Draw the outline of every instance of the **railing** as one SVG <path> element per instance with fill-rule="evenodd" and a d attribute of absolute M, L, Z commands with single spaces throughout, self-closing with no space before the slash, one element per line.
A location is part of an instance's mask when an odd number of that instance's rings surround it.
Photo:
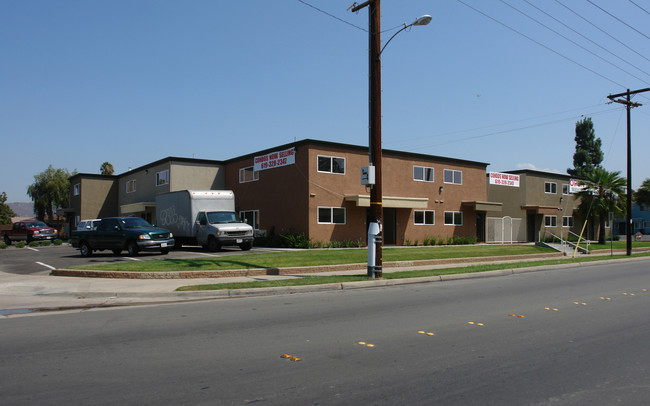
<path fill-rule="evenodd" d="M 543 243 L 556 243 L 562 246 L 563 251 L 567 251 L 567 247 L 574 249 L 578 246 L 578 249 L 585 253 L 589 253 L 589 247 L 590 241 L 587 239 L 580 239 L 580 236 L 570 231 L 567 231 L 566 238 L 565 240 L 564 236 L 564 232 L 562 230 L 559 237 L 547 229 L 544 229 L 539 231 L 539 241 Z M 575 238 L 575 242 L 569 240 L 573 235 Z M 581 244 L 577 245 L 578 240 Z"/>

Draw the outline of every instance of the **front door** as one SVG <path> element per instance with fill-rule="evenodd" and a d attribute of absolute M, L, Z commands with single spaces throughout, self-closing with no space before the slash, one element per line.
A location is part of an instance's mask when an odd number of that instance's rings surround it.
<path fill-rule="evenodd" d="M 384 221 L 382 230 L 383 232 L 383 245 L 396 245 L 396 208 L 384 208 L 383 213 Z"/>
<path fill-rule="evenodd" d="M 477 242 L 482 243 L 486 242 L 486 213 L 484 212 L 477 212 L 476 221 L 476 230 Z"/>

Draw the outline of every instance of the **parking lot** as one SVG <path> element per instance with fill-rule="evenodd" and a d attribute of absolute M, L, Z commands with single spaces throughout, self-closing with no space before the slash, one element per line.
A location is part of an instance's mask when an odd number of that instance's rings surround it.
<path fill-rule="evenodd" d="M 198 247 L 184 247 L 180 250 L 173 250 L 167 255 L 162 255 L 156 252 L 149 253 L 145 252 L 135 257 L 130 257 L 124 254 L 115 256 L 111 251 L 96 252 L 90 257 L 81 256 L 78 249 L 73 248 L 69 245 L 64 244 L 60 246 L 32 247 L 17 248 L 13 245 L 0 251 L 0 271 L 15 274 L 47 274 L 53 269 L 61 269 L 78 266 L 129 261 L 143 261 L 159 259 L 177 259 L 198 258 L 271 252 L 284 251 L 284 249 L 255 247 L 249 251 L 243 251 L 235 247 L 225 247 L 219 252 L 210 252 Z"/>

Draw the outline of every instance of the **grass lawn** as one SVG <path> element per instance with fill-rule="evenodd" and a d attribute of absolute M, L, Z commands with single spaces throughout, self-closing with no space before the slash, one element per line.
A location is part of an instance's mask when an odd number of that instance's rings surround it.
<path fill-rule="evenodd" d="M 614 256 L 585 256 L 574 258 L 553 259 L 531 262 L 523 262 L 503 264 L 486 264 L 452 268 L 430 270 L 383 273 L 383 279 L 399 279 L 467 273 L 485 272 L 493 270 L 510 269 L 547 265 L 569 264 L 628 258 L 624 255 L 616 255 Z M 308 276 L 294 279 L 282 279 L 257 281 L 187 286 L 179 288 L 176 291 L 191 291 L 256 288 L 289 286 L 299 286 L 364 281 L 371 280 L 365 275 Z M 634 254 L 635 257 L 642 256 L 650 256 L 650 252 L 640 254 Z"/>
<path fill-rule="evenodd" d="M 147 272 L 166 272 L 243 269 L 272 268 L 363 263 L 367 263 L 367 249 L 317 249 L 270 253 L 233 255 L 208 258 L 174 259 L 153 260 L 134 262 L 122 262 L 92 266 L 92 270 Z M 383 262 L 435 259 L 462 258 L 521 255 L 551 253 L 556 252 L 550 249 L 533 245 L 469 245 L 465 246 L 408 247 L 392 248 L 383 248 Z M 77 267 L 77 269 L 89 269 L 86 267 Z"/>

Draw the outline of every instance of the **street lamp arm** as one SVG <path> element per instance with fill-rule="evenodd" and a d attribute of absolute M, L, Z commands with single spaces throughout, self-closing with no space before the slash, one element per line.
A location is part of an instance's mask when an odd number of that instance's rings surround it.
<path fill-rule="evenodd" d="M 401 32 L 413 26 L 427 25 L 433 18 L 429 15 L 425 15 L 418 18 L 413 23 L 409 24 L 404 23 L 404 27 L 403 27 L 390 37 L 390 38 L 384 45 L 381 49 L 377 56 L 377 60 L 380 60 L 381 55 L 386 47 L 391 41 L 391 40 Z"/>

